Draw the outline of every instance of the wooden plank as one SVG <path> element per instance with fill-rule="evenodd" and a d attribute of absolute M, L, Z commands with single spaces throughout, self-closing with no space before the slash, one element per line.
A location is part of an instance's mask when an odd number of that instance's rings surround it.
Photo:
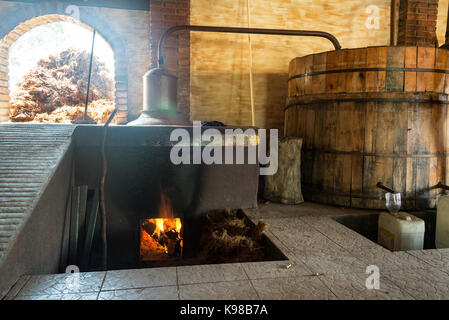
<path fill-rule="evenodd" d="M 375 141 L 375 153 L 380 154 L 392 154 L 394 147 L 394 140 L 396 128 L 396 116 L 394 104 L 391 102 L 384 103 L 378 103 L 377 112 L 377 127 Z"/>
<path fill-rule="evenodd" d="M 313 146 L 314 144 L 314 149 L 315 149 L 319 150 L 324 148 L 324 144 L 323 133 L 325 129 L 325 125 L 326 109 L 328 108 L 327 104 L 322 104 L 319 106 L 317 106 L 315 117 L 314 139 Z"/>
<path fill-rule="evenodd" d="M 429 185 L 430 187 L 435 186 L 438 182 L 443 181 L 443 165 L 442 163 L 443 157 L 433 157 L 429 159 Z M 431 191 L 429 188 L 429 195 L 428 193 L 429 198 L 436 198 L 437 196 L 440 192 L 440 190 L 436 189 L 432 189 Z M 432 207 L 436 203 L 431 203 Z M 434 202 L 434 199 L 429 201 Z"/>
<path fill-rule="evenodd" d="M 435 65 L 435 48 L 423 47 L 418 47 L 417 60 L 417 67 L 427 69 L 433 69 Z M 434 77 L 433 73 L 427 72 L 418 72 L 417 77 L 417 91 L 422 92 L 433 92 L 435 87 L 434 82 Z"/>
<path fill-rule="evenodd" d="M 386 68 L 387 62 L 387 47 L 367 47 L 367 53 L 366 64 L 367 68 Z M 368 92 L 381 92 L 385 90 L 386 80 L 386 71 L 370 71 L 366 73 L 366 85 L 365 87 Z"/>
<path fill-rule="evenodd" d="M 348 61 L 347 55 L 349 50 L 338 50 L 337 53 L 337 60 L 336 69 L 339 70 L 345 70 L 347 69 Z M 346 74 L 344 73 L 338 73 L 337 76 L 336 93 L 341 93 L 345 92 L 346 88 Z"/>
<path fill-rule="evenodd" d="M 350 120 L 354 118 L 353 117 L 355 102 L 341 102 L 338 104 L 336 104 L 336 120 L 337 118 L 335 137 L 336 137 L 335 146 L 335 150 L 341 152 L 339 151 L 349 152 L 353 151 L 353 122 Z"/>
<path fill-rule="evenodd" d="M 84 244 L 84 240 L 86 229 L 86 208 L 87 202 L 88 186 L 86 185 L 84 186 L 80 186 L 79 197 L 79 209 L 78 207 L 79 213 L 78 234 L 78 248 L 83 248 Z"/>
<path fill-rule="evenodd" d="M 392 0 L 391 2 L 390 17 L 390 45 L 393 46 L 397 46 L 398 44 L 399 32 L 399 24 L 400 0 Z"/>
<path fill-rule="evenodd" d="M 404 89 L 404 71 L 387 71 L 386 76 L 386 92 L 402 92 Z M 388 47 L 387 52 L 387 68 L 404 68 L 405 52 L 405 47 Z"/>
<path fill-rule="evenodd" d="M 364 153 L 373 153 L 375 150 L 376 135 L 377 125 L 377 118 L 378 114 L 377 109 L 377 102 L 366 102 L 365 121 L 365 126 L 364 149 Z"/>
<path fill-rule="evenodd" d="M 317 75 L 313 76 L 312 81 L 312 85 L 313 89 L 312 90 L 314 94 L 324 93 L 326 90 L 326 76 L 327 75 L 323 74 L 321 75 Z M 319 72 L 326 71 L 327 63 L 327 57 L 328 53 L 326 51 L 325 53 L 317 54 L 312 57 L 314 57 L 313 66 L 313 72 Z"/>
<path fill-rule="evenodd" d="M 353 115 L 352 123 L 353 147 L 354 151 L 364 152 L 365 139 L 366 131 L 366 113 L 367 107 L 366 103 L 356 103 L 355 108 Z M 354 203 L 354 197 L 359 198 L 363 195 L 363 156 L 359 155 L 352 155 L 351 158 L 351 205 L 357 204 L 357 202 Z"/>
<path fill-rule="evenodd" d="M 323 126 L 321 130 L 322 142 L 322 148 L 325 150 L 334 151 L 336 150 L 337 128 L 338 115 L 338 111 L 339 104 L 335 102 L 326 104 L 325 112 L 325 116 Z"/>
<path fill-rule="evenodd" d="M 71 205 L 70 226 L 69 251 L 69 259 L 68 264 L 77 264 L 78 248 L 78 242 L 79 220 L 79 210 L 81 193 L 80 195 L 80 187 L 72 187 L 72 201 Z"/>
<path fill-rule="evenodd" d="M 306 127 L 304 140 L 304 144 L 303 148 L 313 148 L 314 135 L 315 131 L 315 120 L 316 112 L 317 108 L 314 106 L 308 106 L 306 109 Z"/>
<path fill-rule="evenodd" d="M 82 270 L 87 270 L 89 263 L 92 247 L 94 237 L 95 229 L 97 222 L 99 207 L 99 193 L 97 189 L 93 190 L 93 195 L 91 203 L 91 207 L 90 207 L 86 217 L 86 231 L 84 239 L 84 243 L 82 255 L 81 264 Z"/>
<path fill-rule="evenodd" d="M 292 59 L 289 64 L 288 73 L 288 77 L 290 78 L 296 75 L 296 73 L 297 63 L 298 59 L 303 59 L 299 57 L 295 57 L 297 58 Z"/>
<path fill-rule="evenodd" d="M 416 158 L 407 158 L 406 183 L 406 198 L 404 202 L 405 209 L 414 208 L 416 207 L 415 193 L 416 187 Z M 415 140 L 415 131 L 413 127 L 413 123 L 415 122 L 416 110 L 416 104 L 410 104 L 407 106 L 408 110 L 408 115 L 407 120 L 408 124 L 407 145 L 407 154 L 410 155 L 414 154 L 415 146 L 414 148 Z"/>
<path fill-rule="evenodd" d="M 396 192 L 400 192 L 402 197 L 405 197 L 406 193 L 406 182 L 407 174 L 406 176 L 407 164 L 407 158 L 394 158 L 393 161 L 393 169 L 392 174 L 393 172 L 392 183 L 392 187 Z"/>
<path fill-rule="evenodd" d="M 394 127 L 395 127 L 394 131 L 393 140 L 394 141 L 393 146 L 392 153 L 397 154 L 407 154 L 407 146 L 408 124 L 408 103 L 393 103 L 394 123 Z"/>
<path fill-rule="evenodd" d="M 370 208 L 373 205 L 372 200 L 367 199 L 374 195 L 379 193 L 375 185 L 378 182 L 374 174 L 376 166 L 376 158 L 373 156 L 365 156 L 363 160 L 364 161 L 363 168 L 364 166 L 362 182 L 363 180 L 363 193 L 364 199 L 362 199 L 362 207 Z"/>
<path fill-rule="evenodd" d="M 295 86 L 296 91 L 296 95 L 304 95 L 305 91 L 305 78 L 303 77 L 299 78 L 297 78 L 294 80 L 296 87 Z M 305 73 L 305 59 L 303 58 L 297 60 L 295 73 L 296 75 L 300 75 Z"/>
<path fill-rule="evenodd" d="M 407 158 L 406 182 L 406 198 L 404 202 L 403 200 L 404 209 L 416 208 L 415 192 L 416 188 L 416 158 Z"/>
<path fill-rule="evenodd" d="M 307 119 L 306 115 L 307 111 L 307 106 L 298 106 L 294 109 L 296 110 L 296 115 L 297 121 L 296 128 L 295 137 L 299 137 L 303 139 L 305 138 L 306 134 L 307 122 L 306 124 Z"/>
<path fill-rule="evenodd" d="M 346 87 L 350 87 L 352 91 L 347 92 L 365 92 L 365 82 L 366 72 L 354 72 L 348 74 L 350 75 L 347 79 L 347 85 L 349 82 L 349 86 Z M 366 48 L 362 48 L 357 50 L 353 52 L 353 58 L 350 68 L 361 69 L 366 68 L 367 58 L 367 52 Z"/>
<path fill-rule="evenodd" d="M 333 93 L 337 92 L 338 74 L 334 73 L 330 73 L 332 74 L 327 74 L 326 81 L 326 92 L 329 93 Z M 330 51 L 332 52 L 328 52 L 327 59 L 327 70 L 330 71 L 337 70 L 337 57 L 338 51 Z"/>
<path fill-rule="evenodd" d="M 305 73 L 310 74 L 313 70 L 314 57 L 313 55 L 309 55 L 304 58 L 304 63 Z M 312 94 L 313 92 L 313 87 L 312 76 L 308 76 L 304 77 L 304 90 L 305 94 Z"/>
<path fill-rule="evenodd" d="M 405 52 L 405 68 L 416 68 L 417 66 L 417 47 L 406 47 Z M 405 91 L 408 92 L 416 92 L 417 88 L 417 73 L 415 72 L 405 72 Z"/>
<path fill-rule="evenodd" d="M 414 161 L 416 161 L 416 189 L 415 193 L 416 197 L 416 205 L 417 209 L 424 209 L 428 208 L 429 202 L 428 198 L 429 196 L 429 177 L 430 167 L 429 159 L 423 158 L 418 158 Z"/>
<path fill-rule="evenodd" d="M 354 206 L 354 197 L 357 198 L 361 197 L 363 194 L 363 160 L 364 162 L 363 156 L 353 155 L 352 154 L 351 163 L 351 202 Z"/>
<path fill-rule="evenodd" d="M 446 70 L 447 61 L 448 55 L 448 51 L 445 49 L 436 48 L 435 69 L 440 70 Z M 434 90 L 439 93 L 444 93 L 445 87 L 445 78 L 446 80 L 445 74 L 439 73 L 434 73 L 434 86 L 435 84 Z"/>

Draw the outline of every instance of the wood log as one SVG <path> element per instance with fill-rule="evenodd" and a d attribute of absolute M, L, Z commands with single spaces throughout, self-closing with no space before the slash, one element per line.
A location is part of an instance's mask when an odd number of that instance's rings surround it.
<path fill-rule="evenodd" d="M 143 230 L 150 236 L 152 236 L 153 235 L 155 230 L 156 230 L 156 225 L 153 223 L 147 220 L 144 220 L 141 225 Z"/>
<path fill-rule="evenodd" d="M 304 202 L 301 190 L 301 155 L 302 139 L 293 137 L 287 137 L 289 138 L 284 138 L 279 141 L 278 156 L 278 169 L 277 173 L 271 176 L 266 176 L 265 183 L 264 198 L 271 201 L 280 202 L 286 204 L 298 204 Z"/>

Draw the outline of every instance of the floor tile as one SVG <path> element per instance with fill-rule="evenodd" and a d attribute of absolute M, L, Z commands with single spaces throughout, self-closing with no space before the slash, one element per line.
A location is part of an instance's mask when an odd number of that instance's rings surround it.
<path fill-rule="evenodd" d="M 19 296 L 14 299 L 16 300 L 96 300 L 98 295 L 98 293 L 67 293 L 65 294 L 41 295 L 27 296 Z"/>
<path fill-rule="evenodd" d="M 449 300 L 449 276 L 448 274 L 430 266 L 425 269 L 418 268 L 420 269 L 407 268 L 402 270 L 388 270 L 381 273 L 395 284 L 417 299 L 428 300 L 426 299 L 437 300 Z"/>
<path fill-rule="evenodd" d="M 304 252 L 296 256 L 314 273 L 321 273 L 325 274 L 338 273 L 358 273 L 365 272 L 367 264 L 361 261 L 349 253 L 342 249 L 327 251 L 324 248 L 323 251 L 313 252 Z"/>
<path fill-rule="evenodd" d="M 129 289 L 109 291 L 104 291 L 100 292 L 98 299 L 101 300 L 179 300 L 179 298 L 177 286 L 172 286 L 168 287 L 155 287 L 151 288 Z"/>
<path fill-rule="evenodd" d="M 177 267 L 178 281 L 178 285 L 187 284 L 201 283 L 218 282 L 227 281 L 244 280 L 248 279 L 243 268 L 238 262 L 234 264 L 221 264 L 207 265 L 187 266 Z"/>
<path fill-rule="evenodd" d="M 202 284 L 180 285 L 179 288 L 181 300 L 253 300 L 258 299 L 257 294 L 249 280 L 244 280 L 240 281 L 209 283 Z"/>
<path fill-rule="evenodd" d="M 382 270 L 401 270 L 409 268 L 426 268 L 430 265 L 424 261 L 419 259 L 412 255 L 407 252 L 393 252 L 386 249 L 380 246 L 376 246 L 364 247 L 363 246 L 352 249 L 351 254 L 352 254 L 361 260 L 367 265 L 374 265 L 378 266 Z"/>
<path fill-rule="evenodd" d="M 30 279 L 18 294 L 18 296 L 33 296 L 54 295 L 70 293 L 77 293 L 98 292 L 104 279 L 105 272 L 93 272 L 89 273 L 79 273 L 79 282 L 77 281 L 76 274 L 66 274 L 44 275 L 32 276 Z"/>
<path fill-rule="evenodd" d="M 335 296 L 317 277 L 303 276 L 304 277 L 284 278 L 270 279 L 252 280 L 255 289 L 262 300 L 333 300 L 337 298 Z"/>
<path fill-rule="evenodd" d="M 288 259 L 294 258 L 294 255 L 292 251 L 277 238 L 275 234 L 273 234 L 270 230 L 266 230 L 268 231 L 265 231 L 265 234 L 270 241 L 281 251 L 284 256 Z"/>
<path fill-rule="evenodd" d="M 377 245 L 368 239 L 359 234 L 334 220 L 329 217 L 316 217 L 309 216 L 305 217 L 301 217 L 301 220 L 308 224 L 320 232 L 334 242 L 339 245 L 346 249 L 351 249 L 356 244 L 359 246 L 366 246 Z"/>
<path fill-rule="evenodd" d="M 408 253 L 414 256 L 419 259 L 424 261 L 430 265 L 437 268 L 442 271 L 449 273 L 449 249 L 435 249 L 431 250 L 424 250 L 408 251 Z"/>
<path fill-rule="evenodd" d="M 101 291 L 109 290 L 153 287 L 172 286 L 177 284 L 176 275 L 176 267 L 171 267 L 169 268 L 150 268 L 144 269 L 124 270 L 108 271 Z"/>
<path fill-rule="evenodd" d="M 379 280 L 379 289 L 368 289 L 366 285 L 367 278 L 371 274 L 361 273 L 336 273 L 332 274 L 328 274 L 318 277 L 339 299 L 346 300 L 376 300 L 380 299 L 385 300 L 398 300 L 402 299 L 409 300 L 414 298 L 408 294 L 389 280 L 381 276 Z"/>
<path fill-rule="evenodd" d="M 251 279 L 280 278 L 302 276 L 311 274 L 311 272 L 301 261 L 287 260 L 282 261 L 255 262 L 246 263 L 242 263 L 243 267 L 250 280 Z"/>

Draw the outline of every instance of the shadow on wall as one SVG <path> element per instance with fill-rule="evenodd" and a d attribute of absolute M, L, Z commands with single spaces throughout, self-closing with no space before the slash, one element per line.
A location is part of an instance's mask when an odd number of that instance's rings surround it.
<path fill-rule="evenodd" d="M 251 126 L 251 103 L 249 91 L 249 74 L 240 72 L 232 73 L 222 73 L 200 72 L 201 73 L 191 74 L 191 120 L 211 121 L 214 120 L 220 121 L 228 125 L 243 126 Z M 271 129 L 276 128 L 282 130 L 284 123 L 284 108 L 286 103 L 288 74 L 264 73 L 253 73 L 254 89 L 254 95 L 256 122 L 256 127 Z"/>

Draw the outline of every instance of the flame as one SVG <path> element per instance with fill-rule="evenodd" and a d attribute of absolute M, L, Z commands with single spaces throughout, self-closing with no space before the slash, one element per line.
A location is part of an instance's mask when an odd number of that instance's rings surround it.
<path fill-rule="evenodd" d="M 181 253 L 182 251 L 183 241 L 181 236 L 182 222 L 180 218 L 174 218 L 174 215 L 170 200 L 165 195 L 161 190 L 161 199 L 158 210 L 159 218 L 151 219 L 146 219 L 142 222 L 141 233 L 141 245 L 140 249 L 141 255 L 141 260 L 158 260 L 166 258 L 171 254 L 177 251 L 173 248 L 177 245 L 181 247 Z M 174 236 L 172 232 L 176 232 Z"/>
<path fill-rule="evenodd" d="M 161 234 L 165 232 L 166 229 L 168 231 L 173 230 L 175 231 L 179 234 L 181 231 L 182 227 L 182 223 L 180 218 L 158 218 L 156 219 L 146 219 L 151 223 L 153 223 L 156 227 L 156 228 L 153 234 L 161 235 Z"/>
<path fill-rule="evenodd" d="M 159 217 L 166 218 L 173 218 L 174 216 L 173 209 L 170 200 L 165 195 L 163 191 L 161 189 L 161 197 L 159 206 L 158 210 L 159 209 L 158 213 Z"/>
<path fill-rule="evenodd" d="M 164 232 L 165 228 L 164 230 L 164 220 L 160 218 L 159 219 L 155 219 L 155 222 L 156 228 L 155 232 L 159 235 L 163 232 Z"/>

